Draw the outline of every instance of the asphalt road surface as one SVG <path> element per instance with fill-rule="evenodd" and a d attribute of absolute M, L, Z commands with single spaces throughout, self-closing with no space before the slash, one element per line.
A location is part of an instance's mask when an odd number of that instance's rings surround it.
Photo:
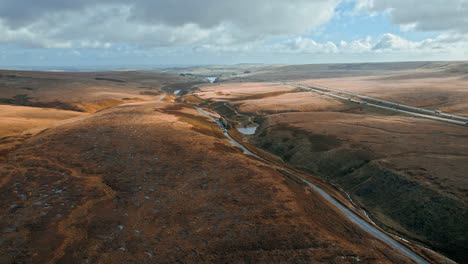
<path fill-rule="evenodd" d="M 358 94 L 352 93 L 326 87 L 314 85 L 304 85 L 311 88 L 314 88 L 321 89 L 325 90 L 342 94 L 345 94 L 353 96 L 360 98 L 371 100 L 399 107 L 418 111 L 430 114 L 435 114 L 449 118 L 462 120 L 463 121 L 468 121 L 468 117 L 460 116 L 446 113 L 439 111 L 435 111 L 417 107 L 401 104 L 394 102 L 380 99 L 366 96 Z"/>
<path fill-rule="evenodd" d="M 417 263 L 428 264 L 430 263 L 404 245 L 400 243 L 371 224 L 349 209 L 340 202 L 327 193 L 325 191 L 299 175 L 289 170 L 267 160 L 253 153 L 246 148 L 230 136 L 220 121 L 197 107 L 196 106 L 197 111 L 206 116 L 217 123 L 224 135 L 236 145 L 243 150 L 244 154 L 251 155 L 273 166 L 282 171 L 299 179 L 313 189 L 337 208 L 351 221 L 368 233 L 379 239 L 388 245 L 398 250 L 416 262 Z"/>
<path fill-rule="evenodd" d="M 468 118 L 460 116 L 448 114 L 440 112 L 436 115 L 447 116 L 451 118 L 443 117 L 419 113 L 411 111 L 410 110 L 414 110 L 427 113 L 436 114 L 435 111 L 405 105 L 379 99 L 351 93 L 345 92 L 324 87 L 306 85 L 284 82 L 280 82 L 280 83 L 322 94 L 343 100 L 360 104 L 368 105 L 369 106 L 388 110 L 407 114 L 421 117 L 461 125 L 468 125 Z M 334 94 L 333 92 L 344 94 L 356 97 L 370 100 L 380 102 L 391 106 L 386 106 L 374 104 L 366 101 L 362 101 Z M 321 90 L 328 90 L 332 92 L 326 92 Z M 401 108 L 405 108 L 409 110 L 400 109 Z"/>
<path fill-rule="evenodd" d="M 160 87 L 159 90 L 164 93 L 163 94 L 159 99 L 159 101 L 162 101 L 167 95 L 167 94 L 162 88 L 164 87 Z"/>

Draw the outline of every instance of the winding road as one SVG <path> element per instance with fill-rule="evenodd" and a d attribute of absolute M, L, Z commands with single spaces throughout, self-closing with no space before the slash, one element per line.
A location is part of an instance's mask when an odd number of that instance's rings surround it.
<path fill-rule="evenodd" d="M 159 99 L 159 101 L 162 101 L 167 95 L 167 93 L 161 88 L 165 87 L 163 86 L 158 89 L 162 92 L 163 92 L 163 94 Z"/>
<path fill-rule="evenodd" d="M 198 112 L 206 116 L 217 123 L 224 135 L 236 145 L 243 150 L 244 154 L 251 155 L 276 168 L 302 181 L 331 203 L 347 217 L 352 222 L 368 233 L 384 242 L 386 244 L 398 250 L 408 257 L 415 261 L 416 263 L 429 264 L 429 262 L 407 247 L 400 243 L 371 224 L 349 209 L 322 189 L 312 183 L 299 175 L 291 171 L 265 159 L 255 154 L 231 137 L 226 130 L 220 120 L 213 117 L 198 107 L 195 107 Z"/>

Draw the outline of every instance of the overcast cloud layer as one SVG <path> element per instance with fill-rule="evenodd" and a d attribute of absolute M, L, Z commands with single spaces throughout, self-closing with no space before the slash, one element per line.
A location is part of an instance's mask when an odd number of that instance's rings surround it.
<path fill-rule="evenodd" d="M 114 0 L 92 1 L 88 0 L 72 1 L 41 0 L 41 1 L 11 1 L 0 1 L 1 32 L 6 32 L 3 42 L 15 41 L 22 44 L 41 47 L 109 47 L 105 44 L 126 43 L 152 47 L 199 44 L 204 43 L 228 45 L 264 40 L 276 36 L 300 34 L 328 21 L 333 15 L 338 0 L 294 0 L 290 1 L 250 0 L 225 1 L 209 0 L 133 1 Z"/>
<path fill-rule="evenodd" d="M 90 50 L 109 50 L 109 54 L 118 51 L 150 55 L 165 56 L 169 62 L 173 53 L 202 54 L 207 56 L 228 53 L 253 57 L 259 62 L 274 62 L 271 57 L 280 54 L 285 58 L 289 55 L 293 64 L 298 53 L 309 57 L 311 62 L 326 62 L 321 55 L 334 56 L 334 61 L 340 58 L 344 61 L 354 60 L 360 53 L 363 60 L 387 60 L 391 57 L 404 60 L 435 59 L 468 59 L 468 0 L 285 0 L 239 0 L 235 1 L 199 0 L 144 1 L 140 0 L 86 0 L 74 1 L 52 0 L 0 0 L 0 65 L 6 65 L 14 52 L 7 53 L 5 46 L 12 48 L 17 56 L 24 50 L 32 54 L 43 54 L 42 50 L 73 50 L 74 56 L 89 55 Z M 319 32 L 341 18 L 352 19 L 386 15 L 388 24 L 400 27 L 400 32 L 374 32 L 366 36 L 361 36 L 359 27 L 345 29 L 360 37 L 347 37 L 334 42 L 327 40 L 325 31 L 319 41 L 315 39 Z M 413 32 L 431 32 L 435 37 L 414 40 L 401 37 L 400 33 L 411 37 Z M 342 19 L 340 23 L 346 26 Z"/>
<path fill-rule="evenodd" d="M 443 30 L 464 32 L 468 32 L 468 0 L 429 0 L 425 1 L 419 0 L 359 0 L 359 8 L 369 11 L 376 12 L 388 11 L 390 14 L 391 22 L 396 24 L 409 26 L 414 29 L 426 31 L 438 31 Z"/>

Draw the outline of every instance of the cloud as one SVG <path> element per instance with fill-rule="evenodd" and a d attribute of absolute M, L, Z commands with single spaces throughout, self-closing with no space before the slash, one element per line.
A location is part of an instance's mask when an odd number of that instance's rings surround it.
<path fill-rule="evenodd" d="M 278 44 L 271 47 L 278 52 L 291 53 L 338 53 L 338 47 L 334 43 L 329 41 L 324 43 L 318 43 L 310 38 L 300 37 L 295 37 L 297 38 L 290 39 Z"/>
<path fill-rule="evenodd" d="M 416 54 L 420 54 L 424 53 L 429 54 L 433 53 L 458 54 L 465 54 L 466 47 L 468 44 L 468 35 L 462 34 L 449 34 L 445 33 L 440 35 L 433 39 L 429 38 L 421 41 L 410 41 L 398 36 L 388 33 L 383 35 L 380 39 L 372 48 L 372 50 L 380 52 L 403 52 Z"/>
<path fill-rule="evenodd" d="M 317 27 L 331 19 L 339 0 L 295 0 L 287 1 L 255 0 L 220 1 L 214 0 L 186 0 L 154 1 L 136 0 L 132 1 L 120 0 L 108 0 L 94 1 L 90 0 L 70 1 L 53 0 L 27 1 L 0 0 L 0 33 L 9 35 L 0 42 L 13 42 L 28 46 L 49 48 L 53 47 L 88 48 L 105 48 L 118 43 L 124 43 L 147 47 L 160 47 L 190 45 L 233 45 L 249 42 L 262 41 L 275 37 L 301 34 Z"/>
<path fill-rule="evenodd" d="M 63 40 L 65 41 L 54 40 L 42 37 L 41 34 L 35 32 L 27 28 L 21 28 L 14 30 L 8 27 L 0 20 L 0 35 L 1 33 L 0 43 L 8 43 L 20 41 L 23 46 L 30 48 L 71 48 L 73 44 L 69 41 Z"/>
<path fill-rule="evenodd" d="M 409 41 L 393 34 L 388 33 L 383 35 L 383 36 L 380 40 L 372 49 L 375 50 L 406 50 L 415 48 L 417 45 L 417 43 Z"/>
<path fill-rule="evenodd" d="M 42 54 L 46 58 L 55 53 L 71 54 L 75 57 L 94 59 L 99 56 L 110 60 L 125 55 L 131 60 L 140 61 L 146 57 L 151 64 L 153 56 L 168 61 L 175 59 L 185 62 L 196 63 L 208 55 L 219 56 L 223 61 L 250 60 L 258 58 L 258 62 L 273 61 L 281 57 L 283 61 L 290 62 L 289 57 L 300 61 L 304 58 L 322 58 L 324 62 L 330 58 L 339 61 L 397 58 L 410 59 L 467 58 L 468 34 L 468 0 L 311 0 L 244 0 L 230 1 L 208 0 L 158 0 L 154 1 L 140 0 L 86 0 L 74 1 L 52 0 L 0 0 L 0 46 L 10 50 L 3 52 L 2 58 L 25 58 L 24 51 L 33 54 Z M 366 32 L 366 27 L 351 27 L 353 19 L 381 13 L 388 15 L 390 22 L 400 27 L 403 37 L 385 32 L 371 32 L 372 37 L 360 38 L 361 31 Z M 416 31 L 434 31 L 439 36 L 415 42 L 411 34 Z M 350 19 L 348 32 L 333 32 L 337 27 L 336 23 L 344 24 L 344 19 Z M 340 34 L 349 39 L 335 41 Z M 53 50 L 68 48 L 70 52 Z M 97 53 L 91 49 L 104 49 Z M 322 26 L 329 22 L 332 27 Z"/>
<path fill-rule="evenodd" d="M 368 53 L 372 52 L 373 48 L 371 36 L 364 39 L 355 40 L 348 42 L 342 40 L 337 43 L 335 43 L 328 41 L 322 43 L 306 37 L 297 37 L 295 38 L 286 40 L 282 42 L 270 46 L 268 50 L 275 53 L 287 53 L 310 54 L 327 54 L 331 55 L 350 54 Z"/>
<path fill-rule="evenodd" d="M 390 19 L 393 24 L 402 25 L 405 29 L 410 28 L 421 31 L 453 31 L 463 33 L 468 33 L 468 0 L 462 0 L 390 0 L 357 0 L 357 9 L 372 12 L 389 12 Z"/>
<path fill-rule="evenodd" d="M 403 32 L 407 32 L 414 31 L 417 25 L 418 24 L 412 23 L 410 24 L 404 24 L 400 25 L 400 31 Z"/>
<path fill-rule="evenodd" d="M 364 39 L 354 40 L 350 42 L 349 43 L 343 40 L 341 41 L 340 42 L 338 46 L 341 50 L 345 50 L 350 53 L 360 53 L 367 52 L 372 49 L 372 38 L 369 36 Z"/>
<path fill-rule="evenodd" d="M 337 43 L 327 42 L 317 42 L 310 38 L 298 37 L 294 39 L 290 39 L 270 46 L 268 51 L 275 53 L 321 54 L 346 57 L 349 55 L 365 55 L 379 57 L 376 55 L 394 55 L 427 56 L 450 55 L 454 55 L 458 54 L 466 57 L 465 48 L 468 44 L 468 36 L 461 34 L 442 34 L 433 39 L 429 38 L 421 41 L 411 41 L 396 35 L 390 33 L 386 33 L 374 41 L 369 37 L 348 42 L 343 40 Z"/>

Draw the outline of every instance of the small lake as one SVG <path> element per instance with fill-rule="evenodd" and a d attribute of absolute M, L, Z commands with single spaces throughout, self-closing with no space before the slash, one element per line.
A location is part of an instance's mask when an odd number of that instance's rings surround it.
<path fill-rule="evenodd" d="M 255 134 L 256 130 L 258 126 L 258 125 L 255 126 L 243 128 L 240 128 L 236 127 L 237 130 L 241 133 L 247 135 L 251 135 Z"/>
<path fill-rule="evenodd" d="M 214 80 L 215 82 L 218 77 L 206 77 L 206 79 L 207 79 L 211 82 L 209 83 L 214 83 Z"/>

